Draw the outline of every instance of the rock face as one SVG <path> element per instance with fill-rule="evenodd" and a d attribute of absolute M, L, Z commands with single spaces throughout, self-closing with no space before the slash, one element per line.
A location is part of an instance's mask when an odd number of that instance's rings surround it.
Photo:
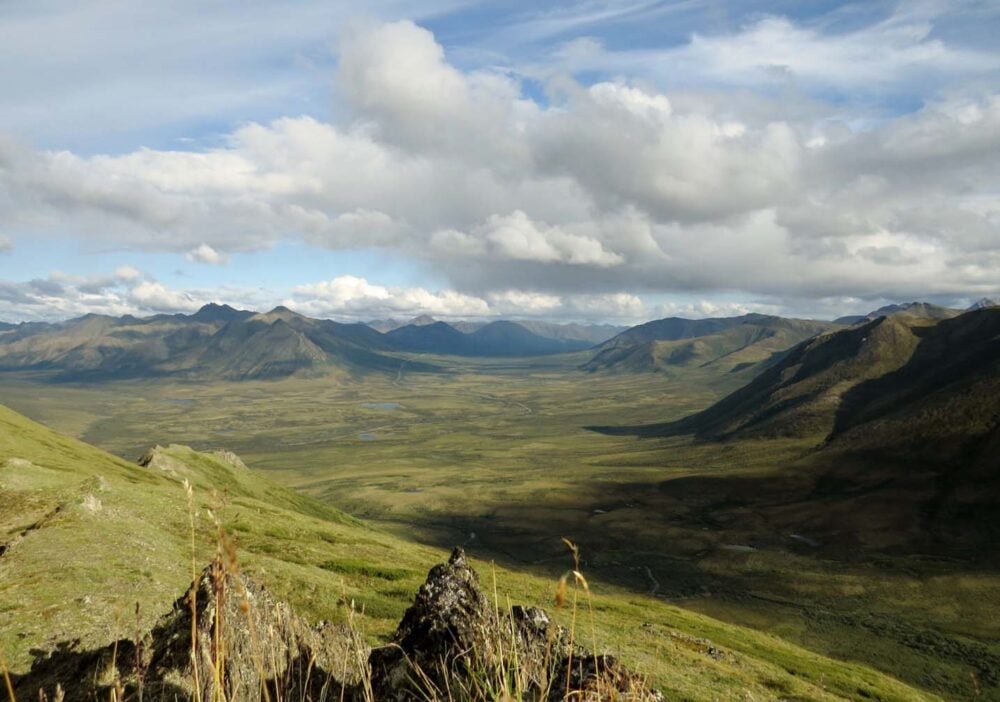
<path fill-rule="evenodd" d="M 220 573 L 217 564 L 203 572 L 198 584 L 195 617 L 197 678 L 203 700 L 213 699 L 213 670 L 221 674 L 226 700 L 245 699 L 255 691 L 270 690 L 272 698 L 301 699 L 308 693 L 333 686 L 339 695 L 340 683 L 328 672 L 349 658 L 350 637 L 346 631 L 330 626 L 310 627 L 294 613 L 287 603 L 277 601 L 262 587 L 245 576 Z M 190 591 L 176 601 L 170 613 L 161 620 L 150 636 L 151 647 L 146 664 L 146 691 L 154 699 L 167 696 L 175 690 L 183 690 L 189 698 L 194 691 L 195 667 L 192 661 L 192 618 L 191 595 Z"/>
<path fill-rule="evenodd" d="M 660 694 L 648 689 L 639 677 L 627 671 L 612 657 L 588 653 L 572 643 L 568 631 L 552 623 L 544 611 L 536 608 L 513 607 L 509 612 L 499 610 L 481 591 L 477 576 L 467 562 L 462 548 L 454 550 L 448 563 L 434 567 L 402 620 L 390 645 L 373 650 L 369 659 L 371 687 L 376 700 L 400 701 L 437 698 L 467 700 L 493 699 L 503 690 L 511 699 L 538 700 L 661 700 Z"/>
<path fill-rule="evenodd" d="M 401 621 L 391 644 L 366 652 L 356 632 L 328 624 L 310 628 L 289 607 L 243 575 L 227 573 L 218 562 L 206 569 L 195 584 L 142 640 L 121 640 L 96 651 L 77 651 L 70 642 L 36 661 L 30 673 L 15 682 L 18 699 L 80 700 L 119 699 L 173 700 L 188 699 L 241 701 L 278 700 L 332 700 L 406 702 L 417 700 L 488 700 L 656 702 L 664 698 L 611 657 L 587 652 L 572 642 L 569 631 L 552 623 L 544 610 L 514 606 L 508 611 L 499 610 L 485 595 L 461 548 L 454 551 L 448 563 L 435 566 Z"/>
<path fill-rule="evenodd" d="M 70 642 L 35 662 L 30 673 L 16 684 L 19 699 L 40 698 L 39 689 L 50 699 L 57 699 L 56 685 L 61 685 L 66 701 L 106 699 L 115 688 L 132 698 L 141 687 L 144 700 L 205 699 L 220 698 L 213 679 L 218 676 L 226 700 L 295 699 L 339 698 L 342 686 L 329 671 L 335 669 L 341 677 L 358 677 L 344 664 L 358 657 L 349 651 L 354 639 L 344 629 L 327 624 L 311 628 L 295 614 L 287 603 L 277 601 L 261 586 L 241 574 L 226 574 L 217 562 L 203 571 L 196 585 L 176 601 L 171 609 L 142 640 L 123 639 L 96 651 L 76 651 Z"/>

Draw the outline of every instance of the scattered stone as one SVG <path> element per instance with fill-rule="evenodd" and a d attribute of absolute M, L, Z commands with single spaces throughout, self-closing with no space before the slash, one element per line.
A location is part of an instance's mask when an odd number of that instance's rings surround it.
<path fill-rule="evenodd" d="M 82 508 L 91 513 L 96 513 L 102 511 L 102 501 L 91 493 L 89 493 L 82 499 Z"/>
<path fill-rule="evenodd" d="M 15 682 L 18 699 L 55 699 L 59 684 L 64 686 L 66 701 L 124 698 L 153 700 L 222 699 L 238 702 L 270 699 L 405 702 L 422 699 L 489 700 L 504 688 L 517 700 L 536 702 L 576 701 L 587 702 L 661 702 L 663 697 L 611 656 L 594 654 L 571 642 L 568 631 L 554 624 L 542 609 L 520 607 L 501 612 L 485 595 L 461 548 L 456 548 L 448 562 L 434 567 L 401 621 L 391 644 L 367 652 L 356 632 L 327 622 L 311 628 L 283 602 L 276 601 L 266 589 L 241 574 L 227 573 L 219 562 L 214 562 L 143 640 L 121 640 L 98 650 L 80 651 L 78 641 L 65 643 L 36 660 L 29 673 Z M 221 680 L 222 690 L 213 690 L 214 676 Z"/>
<path fill-rule="evenodd" d="M 158 445 L 148 451 L 139 458 L 137 462 L 139 466 L 154 469 L 169 474 L 174 477 L 178 477 L 179 474 L 188 472 L 182 463 L 166 455 L 163 447 Z"/>
<path fill-rule="evenodd" d="M 248 468 L 241 458 L 235 452 L 223 449 L 215 451 L 212 455 L 218 459 L 236 468 L 244 470 L 249 470 Z"/>

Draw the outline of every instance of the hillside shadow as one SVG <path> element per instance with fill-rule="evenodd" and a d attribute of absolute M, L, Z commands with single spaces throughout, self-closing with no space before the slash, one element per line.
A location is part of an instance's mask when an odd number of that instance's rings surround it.
<path fill-rule="evenodd" d="M 835 417 L 831 439 L 865 422 L 885 417 L 903 409 L 914 400 L 924 398 L 949 387 L 972 383 L 987 376 L 1000 358 L 1000 314 L 995 310 L 982 310 L 944 321 L 930 327 L 913 327 L 912 332 L 920 339 L 908 361 L 896 370 L 854 386 L 843 395 Z M 984 409 L 1000 410 L 998 397 L 983 398 Z M 911 441 L 914 436 L 899 436 L 899 441 Z M 981 343 L 981 339 L 993 339 L 993 343 Z"/>
<path fill-rule="evenodd" d="M 28 673 L 11 675 L 16 700 L 57 699 L 57 687 L 63 690 L 65 702 L 78 702 L 113 699 L 122 691 L 127 698 L 162 700 L 185 700 L 191 698 L 191 692 L 171 680 L 184 679 L 184 674 L 173 668 L 142 670 L 142 685 L 138 684 L 136 647 L 133 641 L 124 639 L 96 649 L 80 650 L 80 640 L 58 642 L 52 651 L 31 649 L 34 660 Z M 354 699 L 351 689 L 325 670 L 310 656 L 300 653 L 288 662 L 283 675 L 269 678 L 264 683 L 268 693 L 266 699 L 318 700 L 323 699 Z M 178 656 L 176 660 L 184 660 L 185 656 Z"/>

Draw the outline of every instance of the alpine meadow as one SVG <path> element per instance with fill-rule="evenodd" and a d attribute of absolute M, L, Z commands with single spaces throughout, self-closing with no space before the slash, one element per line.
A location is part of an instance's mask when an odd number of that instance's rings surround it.
<path fill-rule="evenodd" d="M 13 0 L 0 6 L 0 544 L 0 698 L 12 702 L 516 702 L 1000 700 L 1000 49 L 1000 6 L 987 0 L 790 3 L 783 0 L 596 0 L 536 3 L 465 0 L 120 3 Z"/>

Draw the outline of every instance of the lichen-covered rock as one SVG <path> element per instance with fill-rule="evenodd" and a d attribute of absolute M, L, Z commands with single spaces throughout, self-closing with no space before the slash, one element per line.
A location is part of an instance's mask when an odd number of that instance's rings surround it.
<path fill-rule="evenodd" d="M 349 655 L 351 636 L 341 628 L 330 625 L 311 628 L 295 614 L 287 603 L 276 601 L 262 586 L 243 575 L 226 573 L 219 563 L 212 564 L 142 641 L 121 640 L 96 651 L 77 651 L 69 644 L 36 661 L 30 673 L 17 683 L 19 698 L 34 699 L 42 689 L 52 700 L 57 682 L 63 686 L 66 701 L 108 699 L 107 693 L 117 687 L 131 697 L 141 686 L 145 700 L 191 699 L 219 699 L 219 685 L 227 700 L 319 699 L 325 689 L 328 699 L 338 699 L 343 686 L 330 671 L 356 673 L 344 664 L 357 657 Z"/>
<path fill-rule="evenodd" d="M 528 700 L 618 700 L 653 701 L 663 698 L 611 657 L 594 655 L 571 643 L 568 632 L 552 623 L 543 609 L 514 607 L 508 612 L 499 610 L 480 589 L 478 578 L 459 547 L 446 564 L 434 566 L 403 618 L 390 645 L 373 650 L 370 657 L 371 685 L 376 701 L 400 702 L 416 699 L 482 700 L 496 698 L 501 690 L 514 698 Z"/>
<path fill-rule="evenodd" d="M 425 583 L 420 587 L 413 604 L 406 612 L 390 645 L 374 650 L 369 658 L 372 674 L 372 686 L 377 700 L 411 700 L 415 682 L 440 694 L 448 691 L 450 679 L 471 669 L 488 666 L 496 658 L 494 613 L 490 611 L 490 603 L 480 589 L 477 574 L 468 566 L 462 549 L 456 549 L 447 564 L 437 565 L 431 570 Z"/>

